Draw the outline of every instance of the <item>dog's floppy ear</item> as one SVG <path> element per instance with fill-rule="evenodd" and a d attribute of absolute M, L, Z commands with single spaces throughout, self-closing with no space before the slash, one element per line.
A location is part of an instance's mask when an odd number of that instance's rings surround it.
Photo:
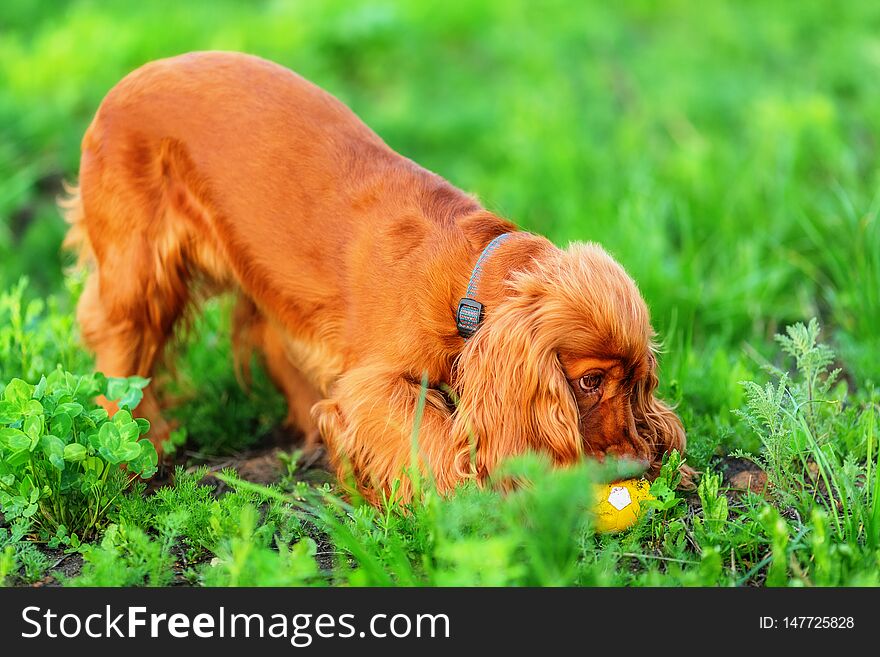
<path fill-rule="evenodd" d="M 460 399 L 454 417 L 453 435 L 473 441 L 478 476 L 484 476 L 506 457 L 529 450 L 548 450 L 559 464 L 577 460 L 583 452 L 577 405 L 556 353 L 556 339 L 548 329 L 546 318 L 549 310 L 539 283 L 524 275 L 517 282 L 518 293 L 506 299 L 490 310 L 485 321 L 466 345 L 457 363 L 456 390 Z"/>
<path fill-rule="evenodd" d="M 663 454 L 674 449 L 685 455 L 686 437 L 682 423 L 671 407 L 654 395 L 659 382 L 656 372 L 657 365 L 655 355 L 650 353 L 650 368 L 648 376 L 636 386 L 633 392 L 632 410 L 639 435 L 650 444 L 653 456 L 651 470 L 658 473 Z M 692 485 L 692 478 L 695 473 L 690 467 L 685 466 L 681 469 L 682 483 L 685 487 Z"/>

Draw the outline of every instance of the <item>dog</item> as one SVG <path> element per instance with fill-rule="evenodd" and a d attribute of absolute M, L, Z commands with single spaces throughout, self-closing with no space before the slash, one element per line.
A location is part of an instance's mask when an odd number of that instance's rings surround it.
<path fill-rule="evenodd" d="M 233 340 L 239 364 L 252 349 L 262 354 L 269 375 L 287 398 L 290 424 L 303 431 L 307 447 L 323 442 L 340 479 L 348 478 L 372 502 L 395 488 L 404 499 L 411 494 L 411 467 L 430 475 L 442 493 L 467 480 L 485 481 L 505 458 L 528 451 L 544 452 L 560 467 L 586 457 L 635 458 L 656 470 L 664 451 L 685 449 L 685 431 L 673 410 L 658 398 L 654 336 L 645 302 L 626 271 L 596 243 L 574 243 L 564 250 L 490 212 L 474 198 L 392 150 L 342 102 L 286 68 L 254 56 L 221 52 L 197 52 L 152 62 L 129 74 L 107 94 L 83 138 L 79 180 L 64 208 L 71 227 L 65 244 L 79 252 L 90 273 L 76 313 L 84 341 L 96 356 L 96 369 L 112 376 L 151 376 L 177 323 L 199 299 L 228 290 L 237 295 Z M 137 411 L 152 422 L 151 436 L 158 450 L 170 431 L 151 385 Z"/>

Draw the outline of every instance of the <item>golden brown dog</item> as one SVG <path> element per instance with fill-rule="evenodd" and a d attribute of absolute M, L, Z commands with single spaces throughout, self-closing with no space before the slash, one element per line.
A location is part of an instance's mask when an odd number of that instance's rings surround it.
<path fill-rule="evenodd" d="M 657 381 L 648 311 L 632 279 L 596 244 L 574 244 L 563 250 L 482 208 L 475 199 L 393 151 L 338 100 L 287 69 L 249 55 L 205 51 L 150 63 L 127 76 L 106 96 L 84 138 L 78 191 L 66 207 L 72 226 L 69 240 L 94 267 L 77 313 L 85 341 L 97 354 L 97 368 L 109 375 L 151 375 L 176 322 L 196 296 L 231 289 L 241 298 L 235 316 L 235 344 L 259 348 L 271 375 L 288 399 L 291 423 L 303 430 L 310 445 L 322 437 L 337 470 L 351 473 L 371 500 L 411 465 L 412 436 L 423 374 L 429 383 L 418 433 L 418 462 L 444 492 L 467 478 L 484 479 L 503 458 L 532 449 L 546 452 L 560 465 L 588 456 L 622 455 L 656 463 L 665 450 L 685 447 L 684 431 L 673 411 L 654 397 Z M 482 325 L 466 341 L 456 327 L 458 309 L 484 248 L 502 234 L 480 261 L 474 298 L 483 305 Z M 154 392 L 148 391 L 139 411 L 151 420 L 157 448 L 167 433 Z"/>

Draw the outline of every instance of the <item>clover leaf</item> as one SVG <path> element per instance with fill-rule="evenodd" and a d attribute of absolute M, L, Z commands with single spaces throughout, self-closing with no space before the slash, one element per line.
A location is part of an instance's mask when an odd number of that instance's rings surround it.
<path fill-rule="evenodd" d="M 121 408 L 133 409 L 139 404 L 143 397 L 143 389 L 149 384 L 150 379 L 139 377 L 130 377 L 126 378 L 116 377 L 109 377 L 107 380 L 106 397 L 111 400 L 117 401 L 117 405 Z"/>
<path fill-rule="evenodd" d="M 130 461 L 129 466 L 131 470 L 143 478 L 148 478 L 154 475 L 157 471 L 158 457 L 155 447 L 149 439 L 141 439 L 136 444 L 139 450 L 139 455 Z"/>
<path fill-rule="evenodd" d="M 23 408 L 27 402 L 31 399 L 34 391 L 34 386 L 30 385 L 18 378 L 14 378 L 8 384 L 4 392 L 4 400 L 9 402 L 17 408 Z"/>
<path fill-rule="evenodd" d="M 31 442 L 30 437 L 21 430 L 12 428 L 0 429 L 0 445 L 4 445 L 12 452 L 16 452 L 24 450 L 29 450 Z"/>
<path fill-rule="evenodd" d="M 84 460 L 88 454 L 88 450 L 85 446 L 78 443 L 70 443 L 72 444 L 65 445 L 63 451 L 63 457 L 65 461 L 72 462 L 79 462 Z"/>
<path fill-rule="evenodd" d="M 65 465 L 64 454 L 65 446 L 62 440 L 53 435 L 46 435 L 41 438 L 40 442 L 43 452 L 49 460 L 50 464 L 60 471 L 64 471 Z"/>

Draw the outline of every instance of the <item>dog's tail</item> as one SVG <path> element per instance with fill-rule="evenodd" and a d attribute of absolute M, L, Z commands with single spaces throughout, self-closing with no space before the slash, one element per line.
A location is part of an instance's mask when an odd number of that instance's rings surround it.
<path fill-rule="evenodd" d="M 64 182 L 64 195 L 58 199 L 58 205 L 63 218 L 69 226 L 68 231 L 62 244 L 64 250 L 76 254 L 78 260 L 72 269 L 77 270 L 91 267 L 95 261 L 92 245 L 85 224 L 85 214 L 79 187 L 73 184 Z"/>

